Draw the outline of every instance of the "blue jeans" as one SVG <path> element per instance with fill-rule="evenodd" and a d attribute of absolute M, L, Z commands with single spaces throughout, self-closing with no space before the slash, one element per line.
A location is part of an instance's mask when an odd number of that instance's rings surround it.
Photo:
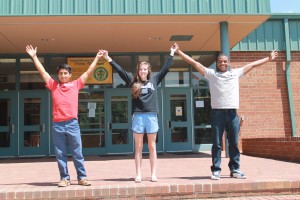
<path fill-rule="evenodd" d="M 55 152 L 61 179 L 70 179 L 70 176 L 68 172 L 67 159 L 68 145 L 72 154 L 74 165 L 76 169 L 77 173 L 77 179 L 79 180 L 86 177 L 86 172 L 84 166 L 84 159 L 82 153 L 82 145 L 80 132 L 80 128 L 77 119 L 71 119 L 71 120 L 60 122 L 53 122 L 52 131 L 52 136 Z"/>
<path fill-rule="evenodd" d="M 230 159 L 228 165 L 231 172 L 240 170 L 240 152 L 238 148 L 238 140 L 240 127 L 239 118 L 236 109 L 212 109 L 211 113 L 212 133 L 212 143 L 213 141 L 212 150 L 212 162 L 211 171 L 213 172 L 217 171 L 221 171 L 221 166 L 220 168 L 221 162 L 222 140 L 224 130 L 226 130 L 229 147 L 229 155 Z"/>

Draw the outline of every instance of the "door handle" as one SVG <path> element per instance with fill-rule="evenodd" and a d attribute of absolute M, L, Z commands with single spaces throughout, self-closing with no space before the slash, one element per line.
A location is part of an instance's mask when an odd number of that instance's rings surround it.
<path fill-rule="evenodd" d="M 171 131 L 172 133 L 173 131 L 174 130 L 172 126 L 172 122 L 170 121 L 168 121 L 168 127 Z"/>
<path fill-rule="evenodd" d="M 169 129 L 173 126 L 171 126 L 171 121 L 168 121 L 168 127 Z"/>
<path fill-rule="evenodd" d="M 14 124 L 10 124 L 9 126 L 9 130 L 10 134 L 14 134 L 15 130 L 15 125 Z"/>
<path fill-rule="evenodd" d="M 40 127 L 40 132 L 45 132 L 45 124 L 41 124 Z"/>
<path fill-rule="evenodd" d="M 107 123 L 107 127 L 111 132 L 112 128 L 112 123 L 110 122 Z"/>

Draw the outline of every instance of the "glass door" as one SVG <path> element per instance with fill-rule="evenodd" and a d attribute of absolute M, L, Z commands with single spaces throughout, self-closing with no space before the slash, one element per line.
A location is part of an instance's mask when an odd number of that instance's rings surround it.
<path fill-rule="evenodd" d="M 17 151 L 17 140 L 18 134 L 17 105 L 17 94 L 12 92 L 0 92 L 0 125 L 0 157 L 15 156 L 18 154 Z"/>
<path fill-rule="evenodd" d="M 82 142 L 83 152 L 86 155 L 94 155 L 105 154 L 105 149 L 106 145 L 105 140 L 105 122 L 104 109 L 105 111 L 104 102 L 104 91 L 94 91 L 96 92 L 88 91 L 90 92 L 81 91 L 79 95 L 78 116 L 79 126 L 80 124 Z"/>
<path fill-rule="evenodd" d="M 193 151 L 192 138 L 192 130 L 191 109 L 192 111 L 191 104 L 191 98 L 190 89 L 174 88 L 168 88 L 165 92 L 164 112 L 165 118 L 165 141 L 166 151 Z"/>
<path fill-rule="evenodd" d="M 48 155 L 49 149 L 49 137 L 50 139 L 49 128 L 50 120 L 51 116 L 49 116 L 49 101 L 47 97 L 48 91 L 27 91 L 20 93 L 20 114 L 19 118 L 20 128 L 19 144 L 20 152 L 20 156 L 26 156 L 28 155 L 33 156 Z"/>
<path fill-rule="evenodd" d="M 106 117 L 106 134 L 107 154 L 112 154 L 116 153 L 120 154 L 127 153 L 133 153 L 133 138 L 131 128 L 131 120 L 132 122 L 131 113 L 131 93 L 129 89 L 124 89 L 116 91 L 115 90 L 105 91 L 105 100 L 107 109 L 105 113 Z"/>

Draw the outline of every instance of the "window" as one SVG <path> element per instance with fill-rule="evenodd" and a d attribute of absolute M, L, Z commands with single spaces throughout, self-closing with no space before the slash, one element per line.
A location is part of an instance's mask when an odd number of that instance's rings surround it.
<path fill-rule="evenodd" d="M 168 87 L 188 87 L 190 86 L 189 81 L 190 80 L 189 71 L 190 68 L 188 63 L 182 60 L 182 58 L 178 56 L 174 56 L 174 62 L 172 66 L 171 65 L 170 70 L 169 72 L 165 78 L 165 86 Z M 165 61 L 167 58 L 168 57 L 165 57 Z"/>
<path fill-rule="evenodd" d="M 20 89 L 23 90 L 36 90 L 45 89 L 45 83 L 35 66 L 31 58 L 22 58 L 24 59 L 20 59 Z M 44 64 L 44 59 L 43 57 L 39 57 L 39 59 L 43 66 Z"/>
<path fill-rule="evenodd" d="M 124 70 L 132 75 L 131 71 L 132 61 L 131 56 L 112 56 L 112 58 L 117 64 L 121 66 Z M 113 70 L 113 88 L 120 88 L 129 87 L 126 84 L 118 74 L 116 70 L 114 68 Z"/>
<path fill-rule="evenodd" d="M 15 80 L 16 69 L 16 59 L 6 58 L 0 58 L 0 91 L 16 90 L 15 89 L 15 85 L 16 79 Z"/>
<path fill-rule="evenodd" d="M 195 144 L 212 144 L 211 135 L 211 123 L 210 114 L 211 110 L 210 99 L 211 99 L 208 82 L 198 71 L 193 68 L 192 73 L 192 85 L 194 89 L 193 92 L 194 99 L 193 103 L 194 109 L 194 134 Z M 216 57 L 215 55 L 192 55 L 192 58 L 206 67 L 211 67 L 209 68 L 215 67 L 215 63 Z"/>

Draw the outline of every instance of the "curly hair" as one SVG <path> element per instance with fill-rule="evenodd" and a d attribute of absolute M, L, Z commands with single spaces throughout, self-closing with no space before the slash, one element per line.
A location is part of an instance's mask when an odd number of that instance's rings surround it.
<path fill-rule="evenodd" d="M 151 70 L 151 66 L 149 62 L 145 61 L 142 61 L 138 63 L 136 69 L 136 73 L 132 81 L 131 86 L 132 97 L 135 99 L 139 98 L 141 94 L 141 89 L 143 82 L 140 77 L 139 74 L 140 67 L 143 65 L 147 65 L 148 69 L 147 81 L 148 80 L 149 80 L 151 76 L 152 71 Z"/>

